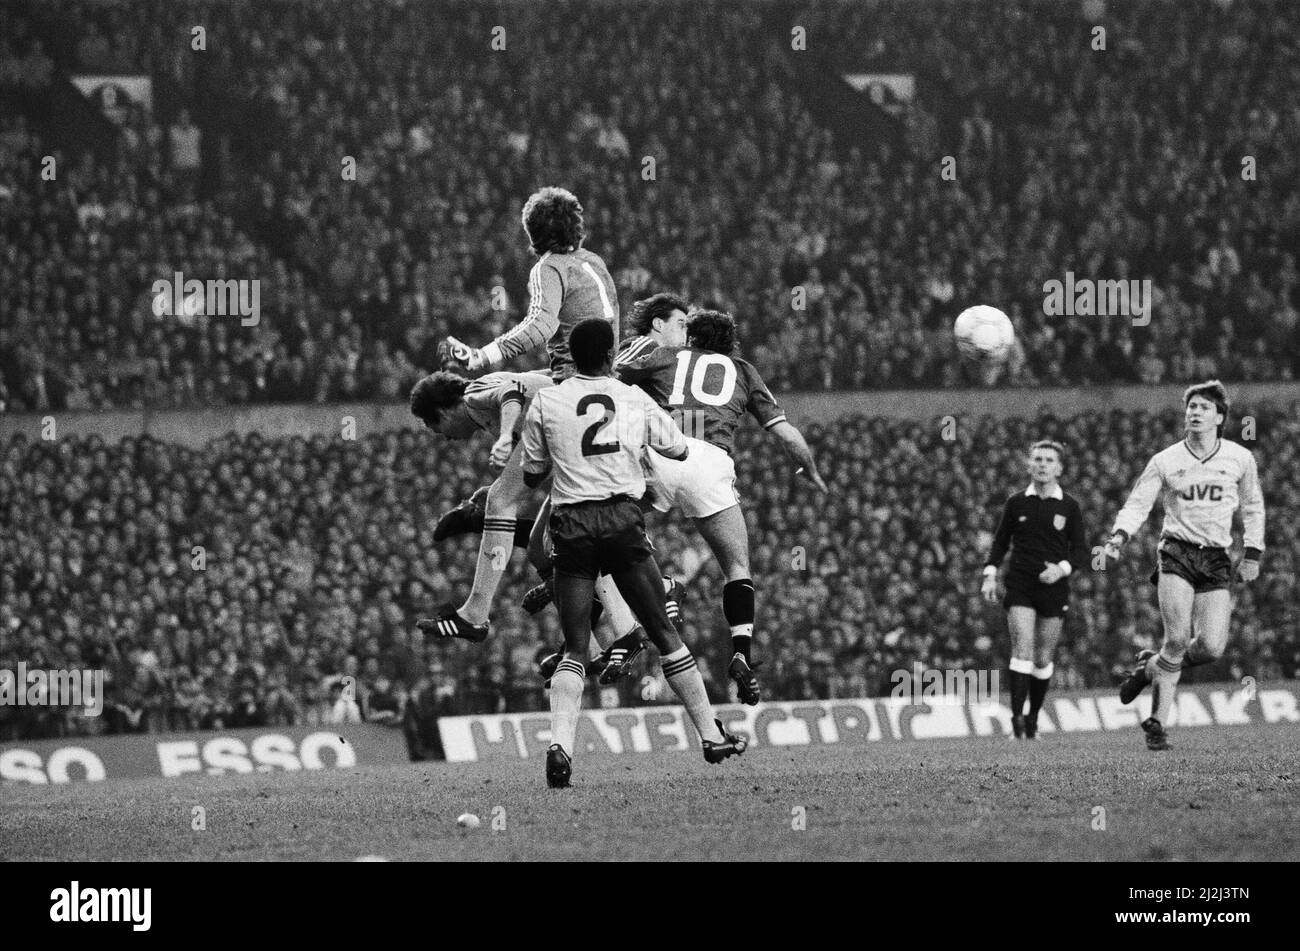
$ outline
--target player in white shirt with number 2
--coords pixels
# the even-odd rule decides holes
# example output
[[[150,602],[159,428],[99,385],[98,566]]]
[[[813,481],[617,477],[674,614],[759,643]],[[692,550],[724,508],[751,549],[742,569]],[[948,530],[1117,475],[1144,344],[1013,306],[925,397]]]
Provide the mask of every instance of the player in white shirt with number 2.
[[[646,532],[640,501],[647,488],[640,458],[646,449],[679,459],[687,453],[687,441],[672,419],[641,390],[610,378],[616,338],[609,323],[598,318],[581,321],[569,335],[568,346],[576,374],[538,393],[526,414],[522,439],[524,479],[531,486],[539,486],[552,475],[549,528],[554,552],[555,598],[565,642],[565,653],[551,678],[552,742],[547,751],[547,783],[554,788],[569,785],[590,638],[592,602],[597,575],[607,573],[659,651],[665,679],[685,706],[701,738],[705,759],[713,764],[744,751],[746,739],[725,733],[715,716],[696,662],[667,616],[660,573]]]

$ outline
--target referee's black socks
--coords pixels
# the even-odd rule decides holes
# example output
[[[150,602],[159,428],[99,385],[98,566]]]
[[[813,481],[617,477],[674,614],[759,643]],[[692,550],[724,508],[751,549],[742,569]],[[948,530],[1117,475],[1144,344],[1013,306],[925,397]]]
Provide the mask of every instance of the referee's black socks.
[[[1049,687],[1054,668],[1054,664],[1050,661],[1046,666],[1042,667],[1035,666],[1031,672],[1029,686],[1030,716],[1036,716],[1041,708]]]
[[[1031,673],[1035,669],[1032,660],[1012,657],[1009,664],[1010,676],[1011,709],[1013,716],[1023,716],[1025,701],[1030,692]]]

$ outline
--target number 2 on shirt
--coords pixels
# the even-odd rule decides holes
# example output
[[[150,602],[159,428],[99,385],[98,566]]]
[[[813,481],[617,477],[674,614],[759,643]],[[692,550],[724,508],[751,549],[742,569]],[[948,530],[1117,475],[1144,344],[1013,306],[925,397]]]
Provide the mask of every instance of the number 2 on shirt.
[[[589,457],[617,452],[620,447],[618,442],[596,443],[595,439],[602,429],[614,421],[615,405],[613,399],[605,394],[589,394],[581,398],[577,404],[576,415],[580,417],[588,416],[588,408],[594,405],[602,407],[604,411],[600,419],[590,425],[584,432],[581,442],[581,452],[584,457]]]

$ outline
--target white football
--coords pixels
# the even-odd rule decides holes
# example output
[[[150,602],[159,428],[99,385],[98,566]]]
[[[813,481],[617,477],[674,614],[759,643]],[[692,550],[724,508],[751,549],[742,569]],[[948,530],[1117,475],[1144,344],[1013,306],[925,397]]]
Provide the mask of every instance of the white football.
[[[478,816],[470,813],[464,813],[457,818],[457,822],[460,826],[471,829],[479,828],[481,822]]]
[[[989,305],[975,305],[959,313],[954,325],[954,332],[959,350],[965,356],[984,362],[999,362],[1007,358],[1014,344],[1015,334],[1011,319],[1002,311]]]

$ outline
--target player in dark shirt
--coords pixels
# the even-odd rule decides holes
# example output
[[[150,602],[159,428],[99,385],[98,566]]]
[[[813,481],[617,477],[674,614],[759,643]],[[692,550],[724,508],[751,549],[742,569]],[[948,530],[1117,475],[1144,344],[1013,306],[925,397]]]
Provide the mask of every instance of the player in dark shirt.
[[[731,454],[736,430],[746,415],[751,415],[766,429],[776,435],[802,475],[821,492],[827,491],[803,435],[790,423],[752,364],[731,354],[735,346],[735,324],[731,315],[714,311],[695,311],[688,317],[686,346],[661,343],[640,359],[615,363],[621,381],[639,385],[678,422],[691,447],[688,457],[680,462],[649,454],[646,459],[653,506],[663,513],[675,509],[692,519],[723,571],[722,609],[732,634],[733,656],[728,670],[743,703],[756,704],[761,697],[750,654],[755,616],[755,587],[750,575],[748,534],[735,485],[735,468]]]
[[[626,335],[623,339],[614,363],[614,369],[616,373],[624,366],[648,356],[659,346],[685,346],[687,339],[686,330],[690,306],[684,299],[674,294],[662,292],[634,302],[627,316]]]
[[[698,310],[689,317],[687,346],[657,346],[647,355],[633,361],[616,363],[616,369],[622,381],[640,385],[660,405],[666,408],[687,436],[703,440],[731,454],[736,430],[747,414],[751,415],[767,430],[786,422],[786,417],[752,364],[723,350],[707,349],[701,341],[712,340],[734,347],[734,323],[730,315]],[[704,323],[724,320],[732,327],[705,328]],[[691,325],[699,332],[699,336],[691,336]]]
[[[1068,608],[1069,576],[1087,565],[1088,549],[1082,515],[1078,502],[1063,491],[1057,482],[1063,470],[1064,448],[1057,442],[1042,440],[1031,446],[1028,464],[1031,485],[1006,500],[984,571],[982,594],[989,602],[997,602],[997,571],[1010,547],[1012,558],[1005,579],[1005,604],[1012,643],[1010,669],[1013,734],[1017,738],[1037,739],[1037,719],[1053,673],[1053,656]],[[1026,695],[1031,703],[1028,715],[1023,714]]]

